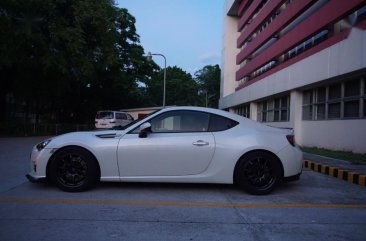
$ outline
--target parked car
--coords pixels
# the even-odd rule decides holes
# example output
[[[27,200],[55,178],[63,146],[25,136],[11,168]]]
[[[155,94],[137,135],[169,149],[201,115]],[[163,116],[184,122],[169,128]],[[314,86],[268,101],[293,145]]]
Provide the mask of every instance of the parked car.
[[[253,121],[235,114],[220,110],[196,107],[173,107],[160,110],[143,119],[131,124],[124,130],[113,130],[69,133],[46,140],[38,144],[33,148],[31,156],[31,170],[27,177],[32,181],[47,179],[63,190],[72,192],[85,190],[90,188],[99,181],[132,182],[164,182],[187,183],[215,183],[236,184],[241,188],[252,194],[267,194],[283,181],[298,180],[302,170],[302,153],[295,144],[293,134],[288,130],[273,128]]]
[[[98,129],[109,129],[119,127],[123,127],[134,121],[133,117],[127,113],[125,112],[103,110],[105,111],[98,111],[95,118],[95,127]]]

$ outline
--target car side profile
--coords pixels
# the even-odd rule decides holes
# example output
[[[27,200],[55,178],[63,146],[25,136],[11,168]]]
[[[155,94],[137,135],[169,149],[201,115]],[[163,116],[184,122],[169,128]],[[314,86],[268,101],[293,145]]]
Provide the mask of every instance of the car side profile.
[[[290,130],[269,127],[232,113],[215,109],[196,107],[172,107],[157,111],[141,120],[132,123],[123,130],[113,130],[69,133],[46,140],[38,144],[32,149],[31,160],[31,171],[27,174],[28,180],[35,181],[46,179],[65,191],[75,192],[89,189],[99,181],[116,182],[162,182],[185,183],[212,183],[235,184],[249,193],[258,195],[270,193],[279,184],[284,181],[298,179],[302,171],[302,153],[294,142],[294,137]]]

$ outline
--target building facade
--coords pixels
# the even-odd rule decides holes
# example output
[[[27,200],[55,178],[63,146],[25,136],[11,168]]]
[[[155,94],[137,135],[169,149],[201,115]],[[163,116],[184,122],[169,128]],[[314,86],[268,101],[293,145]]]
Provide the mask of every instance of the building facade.
[[[222,70],[220,96],[220,108],[236,113],[271,126],[293,128],[295,133],[297,143],[303,146],[316,147],[366,153],[366,0],[225,0],[223,52],[222,57]]]

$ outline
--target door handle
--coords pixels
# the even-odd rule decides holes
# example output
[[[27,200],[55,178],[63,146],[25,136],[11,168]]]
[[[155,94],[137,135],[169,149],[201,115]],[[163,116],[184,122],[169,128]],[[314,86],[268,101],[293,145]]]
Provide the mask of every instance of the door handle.
[[[192,143],[193,145],[198,146],[204,146],[209,145],[209,142],[206,142],[202,140],[198,140],[198,141]]]

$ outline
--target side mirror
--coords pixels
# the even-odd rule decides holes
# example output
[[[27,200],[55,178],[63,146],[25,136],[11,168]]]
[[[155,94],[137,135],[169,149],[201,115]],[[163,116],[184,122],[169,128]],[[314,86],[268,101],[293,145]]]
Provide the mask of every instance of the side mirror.
[[[146,138],[149,131],[150,133],[151,131],[151,124],[148,122],[147,122],[143,124],[139,127],[140,132],[139,133],[139,138]]]

